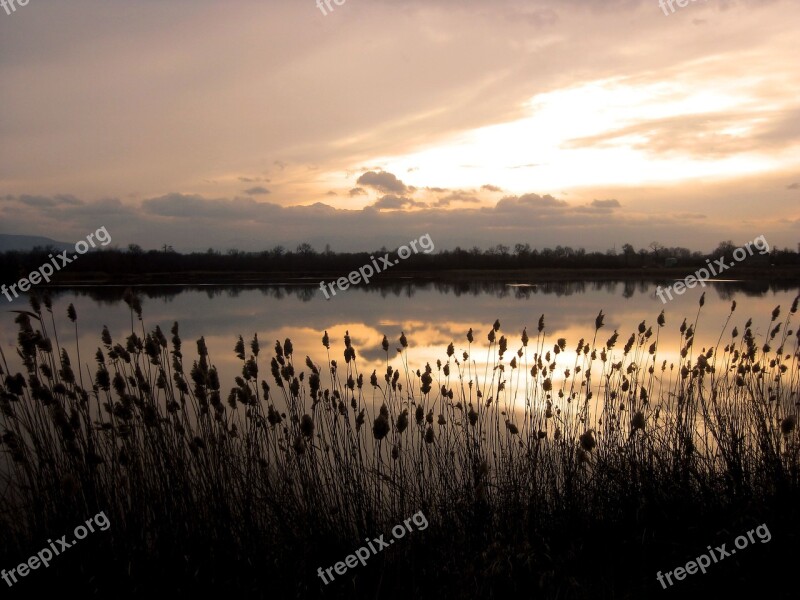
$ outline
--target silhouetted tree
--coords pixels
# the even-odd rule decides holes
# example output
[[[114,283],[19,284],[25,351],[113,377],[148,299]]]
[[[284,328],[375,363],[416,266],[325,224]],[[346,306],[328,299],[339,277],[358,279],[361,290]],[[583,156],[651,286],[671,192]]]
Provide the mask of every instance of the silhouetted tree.
[[[296,253],[304,256],[308,256],[316,254],[316,252],[313,247],[309,244],[304,242],[298,245],[296,249]]]

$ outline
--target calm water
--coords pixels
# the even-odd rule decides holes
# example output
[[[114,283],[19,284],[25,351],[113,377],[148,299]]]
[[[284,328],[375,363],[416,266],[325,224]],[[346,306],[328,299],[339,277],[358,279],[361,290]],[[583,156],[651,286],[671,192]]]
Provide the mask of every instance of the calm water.
[[[573,350],[581,337],[592,340],[595,318],[601,309],[606,314],[605,325],[597,339],[603,342],[618,328],[620,349],[642,319],[655,328],[655,319],[663,308],[668,323],[661,335],[659,359],[677,358],[678,328],[684,317],[694,322],[702,289],[697,287],[665,305],[656,297],[653,282],[560,282],[533,287],[495,282],[439,283],[413,282],[348,290],[327,301],[315,286],[285,285],[250,287],[136,287],[142,299],[144,324],[147,331],[159,324],[167,336],[174,320],[179,321],[185,360],[189,366],[196,355],[195,340],[204,335],[213,362],[219,370],[224,389],[229,389],[242,366],[232,351],[239,333],[248,341],[257,333],[262,346],[260,378],[270,380],[268,364],[276,340],[292,339],[298,365],[308,356],[323,367],[327,356],[320,339],[326,329],[331,339],[331,356],[344,366],[342,337],[348,330],[357,352],[359,371],[367,377],[376,368],[381,382],[386,358],[380,346],[384,333],[390,341],[390,363],[397,368],[402,367],[394,349],[399,346],[398,337],[403,330],[409,341],[409,366],[414,370],[439,359],[446,360],[446,346],[453,341],[458,356],[467,348],[466,331],[474,329],[473,357],[479,364],[486,359],[486,335],[497,318],[509,340],[507,361],[520,346],[519,335],[524,326],[534,340],[539,316],[544,313],[548,348],[560,337],[567,338],[567,350]],[[694,347],[715,345],[734,299],[739,304],[727,331],[735,325],[742,331],[746,319],[753,317],[755,337],[760,342],[769,330],[770,313],[777,304],[782,306],[782,321],[800,288],[763,282],[720,282],[709,284]],[[100,345],[101,326],[107,325],[115,341],[123,343],[131,328],[130,312],[121,299],[124,288],[107,286],[52,290],[59,338],[75,362],[73,325],[66,319],[66,307],[72,302],[77,310],[82,360],[95,370],[93,354]],[[9,361],[15,363],[16,326],[9,310],[27,309],[27,302],[20,300],[8,304],[0,320],[0,343]]]

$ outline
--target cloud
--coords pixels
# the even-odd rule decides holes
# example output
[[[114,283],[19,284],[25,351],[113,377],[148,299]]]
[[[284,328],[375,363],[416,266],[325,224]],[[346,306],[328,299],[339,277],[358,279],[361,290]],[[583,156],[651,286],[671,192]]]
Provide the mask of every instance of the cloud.
[[[406,194],[415,190],[407,186],[393,174],[385,171],[378,172],[372,171],[368,171],[360,176],[357,181],[358,184],[370,187],[386,194]]]
[[[352,197],[360,195],[367,195],[367,191],[360,187],[355,187],[349,190],[349,196]]]
[[[243,191],[249,195],[260,195],[269,194],[270,192],[268,189],[262,186],[256,186]]]
[[[334,191],[334,190],[330,190],[325,194],[328,196],[338,196],[337,192]]]
[[[591,206],[595,208],[608,209],[618,208],[622,206],[617,199],[598,200],[596,199],[592,201]]]
[[[337,209],[331,206],[321,202],[317,202],[311,205],[295,206],[281,208],[274,205],[268,205],[272,208],[275,208],[288,215],[295,215],[304,218],[309,216],[322,217],[328,215],[333,215],[337,213]]]
[[[567,202],[555,198],[550,195],[541,196],[534,193],[530,193],[519,196],[505,196],[498,202],[495,208],[496,212],[508,212],[520,209],[530,209],[532,208],[550,210],[551,209],[564,209],[569,206]]]
[[[53,196],[30,195],[24,194],[16,197],[10,196],[6,196],[7,200],[15,199],[28,206],[40,208],[49,208],[62,205],[73,206],[79,206],[84,203],[70,194],[60,194]]]
[[[389,193],[365,208],[337,208],[321,202],[308,205],[281,206],[246,196],[231,198],[173,193],[126,205],[114,198],[80,201],[81,205],[33,206],[21,202],[16,196],[0,197],[0,222],[3,231],[62,239],[77,239],[105,224],[120,248],[135,242],[146,248],[157,248],[167,242],[180,251],[205,250],[208,246],[256,251],[279,244],[292,248],[304,241],[319,249],[329,243],[335,250],[358,251],[399,245],[430,230],[438,248],[507,245],[528,242],[539,248],[560,244],[605,251],[614,241],[624,240],[642,248],[655,239],[700,250],[713,250],[704,246],[707,240],[752,237],[753,223],[742,223],[735,218],[711,220],[688,207],[701,204],[709,214],[722,214],[730,208],[731,194],[714,199],[688,194],[684,209],[643,207],[624,196],[621,203],[627,210],[593,207],[589,198],[582,204],[571,204],[552,196],[533,193],[505,197],[490,207],[473,204],[442,214],[442,207]],[[793,244],[796,214],[786,221],[771,220],[758,227],[775,246]],[[780,210],[780,201],[766,198],[764,208]],[[469,190],[455,190],[451,192],[468,198]],[[786,186],[784,174],[780,187]]]
[[[439,207],[444,207],[449,206],[454,202],[461,202],[466,203],[479,204],[480,200],[471,193],[461,190],[456,190],[451,193],[437,200],[434,206]]]
[[[796,182],[787,186],[787,189],[792,190],[800,189],[800,183]]]
[[[207,171],[222,147],[228,164],[249,173],[255,162],[271,170],[304,162],[319,164],[326,173],[353,168],[344,156],[371,164],[379,157],[400,156],[425,144],[493,123],[511,122],[533,96],[586,81],[603,81],[622,73],[613,67],[625,56],[624,77],[639,79],[650,76],[668,84],[657,93],[670,92],[677,69],[689,72],[688,83],[726,105],[775,106],[778,102],[757,103],[699,75],[713,57],[719,57],[723,84],[740,67],[749,71],[748,86],[761,87],[762,75],[785,74],[785,90],[797,88],[790,55],[780,52],[796,23],[791,3],[758,1],[758,9],[718,11],[722,3],[696,3],[684,16],[711,17],[721,35],[711,38],[699,28],[685,28],[666,61],[663,53],[665,16],[642,0],[574,0],[500,1],[488,11],[484,0],[379,2],[356,31],[343,28],[318,32],[308,26],[308,10],[297,3],[244,3],[228,13],[224,35],[218,35],[220,24],[207,0],[197,1],[203,7],[193,14],[195,32],[171,77],[155,77],[135,65],[154,61],[174,46],[173,26],[182,23],[171,3],[156,3],[132,27],[129,43],[121,44],[92,25],[92,9],[85,3],[51,3],[50,20],[66,25],[53,31],[35,22],[5,31],[3,40],[16,49],[0,56],[0,79],[4,81],[3,126],[0,152],[13,192],[45,193],[48,185],[82,194],[125,194],[134,189],[147,196],[183,188],[182,181],[199,181],[198,172],[223,182],[224,173]],[[128,73],[127,83],[99,95],[91,84],[115,67]],[[363,53],[374,32],[389,22],[393,25],[383,44]],[[736,36],[745,18],[755,19],[765,36]],[[300,63],[288,65],[277,57],[290,55],[297,41],[307,50]],[[124,2],[106,6],[112,20],[124,14]],[[329,79],[324,103],[318,98],[320,72]],[[96,51],[72,53],[76,40],[82,40]],[[223,77],[211,55],[231,66]],[[113,107],[128,106],[128,118],[121,121]],[[44,106],[34,99],[57,96],[62,100]],[[35,144],[23,143],[33,130],[42,135]],[[191,74],[194,88],[188,96],[185,77]],[[338,48],[337,61],[330,61],[329,48]],[[226,42],[237,31],[241,44]],[[371,86],[363,86],[363,73],[369,73]],[[234,194],[238,187],[213,192]]]
[[[795,144],[800,136],[800,110],[792,109],[781,110],[755,109],[747,112],[728,111],[715,113],[687,114],[662,118],[644,119],[631,125],[611,130],[595,135],[567,140],[563,146],[568,149],[629,147],[652,156],[675,157],[721,158],[756,151],[763,152],[769,149],[783,149]],[[730,133],[744,128],[744,133]]]
[[[407,197],[402,197],[394,195],[385,195],[371,205],[373,208],[380,209],[395,210],[405,208],[427,207],[426,203],[419,202]]]
[[[281,208],[276,205],[257,202],[251,199],[242,199],[232,200],[219,198],[215,199],[208,199],[198,195],[186,195],[178,193],[174,193],[146,200],[142,204],[143,208],[150,213],[158,216],[191,219],[201,218],[223,220],[265,220]]]
[[[504,191],[499,187],[494,185],[488,184],[486,184],[482,186],[481,185],[481,189],[486,191],[493,192],[500,192]]]

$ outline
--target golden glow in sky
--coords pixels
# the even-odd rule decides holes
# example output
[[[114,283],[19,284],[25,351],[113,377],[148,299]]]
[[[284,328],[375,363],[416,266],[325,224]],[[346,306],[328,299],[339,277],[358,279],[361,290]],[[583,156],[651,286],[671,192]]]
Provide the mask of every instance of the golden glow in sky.
[[[684,82],[635,85],[622,81],[606,80],[534,96],[526,106],[527,116],[518,120],[472,130],[432,146],[404,156],[378,158],[371,162],[392,173],[402,173],[405,182],[416,186],[475,187],[490,181],[513,193],[524,193],[534,188],[543,193],[556,193],[569,188],[601,184],[627,186],[665,182],[674,183],[699,178],[722,178],[733,175],[754,174],[785,166],[789,158],[754,151],[700,158],[690,155],[687,148],[676,148],[674,154],[648,147],[653,131],[674,119],[712,119],[721,112],[750,111],[755,104],[760,107],[733,125],[710,134],[700,131],[693,137],[698,144],[712,134],[727,142],[746,139],[760,123],[759,113],[772,109],[753,94],[755,81],[714,82],[706,89],[699,89]]]
[[[310,1],[160,2],[134,13],[121,2],[71,3],[42,0],[0,21],[0,232],[77,239],[104,223],[118,243],[160,247],[168,239],[176,249],[295,247],[301,241],[338,250],[377,248],[436,230],[437,247],[522,242],[604,249],[624,240],[643,247],[654,240],[693,248],[700,240],[751,239],[762,233],[777,244],[794,246],[800,218],[800,85],[797,0],[734,0],[699,2],[666,17],[655,0],[380,0],[349,4],[324,17]]]

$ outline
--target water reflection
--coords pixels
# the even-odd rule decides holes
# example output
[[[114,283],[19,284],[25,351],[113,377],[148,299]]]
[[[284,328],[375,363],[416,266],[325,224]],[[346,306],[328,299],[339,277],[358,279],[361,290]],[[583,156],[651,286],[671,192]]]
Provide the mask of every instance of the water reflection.
[[[456,297],[490,295],[500,298],[528,299],[538,295],[554,295],[560,297],[599,291],[630,298],[638,294],[653,297],[656,285],[670,285],[674,280],[642,280],[558,281],[530,283],[483,280],[441,281],[416,280],[373,282],[367,287],[352,288],[331,300],[339,300],[353,294],[378,295],[382,298],[397,297],[413,298],[417,293],[433,290]],[[202,285],[192,284],[165,285],[161,284],[133,286],[121,285],[54,287],[46,289],[54,299],[66,295],[90,298],[99,303],[113,304],[121,301],[127,289],[133,288],[141,297],[169,301],[179,295],[191,292],[201,293],[210,298],[238,298],[242,293],[255,290],[265,296],[279,300],[291,298],[307,303],[321,295],[316,285],[294,282],[279,284]],[[768,293],[789,292],[798,289],[798,285],[784,282],[723,280],[709,283],[706,292],[714,291],[722,300],[731,300],[737,292],[754,298]],[[25,303],[25,300],[16,300],[14,304]]]
[[[401,331],[409,338],[409,367],[415,370],[444,359],[446,346],[453,341],[457,354],[469,350],[480,365],[486,360],[486,335],[495,319],[499,319],[509,342],[509,356],[518,350],[522,328],[534,333],[539,317],[544,313],[548,345],[563,336],[572,348],[580,338],[592,339],[596,314],[603,309],[607,319],[598,339],[605,339],[617,329],[623,341],[642,320],[653,326],[662,308],[668,321],[658,355],[678,360],[678,327],[684,318],[694,321],[702,288],[691,289],[664,306],[655,295],[656,285],[669,285],[670,281],[562,281],[541,283],[485,281],[406,281],[375,283],[343,292],[326,301],[317,285],[298,284],[217,286],[213,285],[141,286],[134,288],[144,306],[143,323],[136,323],[138,335],[159,325],[165,332],[178,320],[187,356],[194,356],[194,341],[203,336],[226,387],[242,368],[232,349],[239,334],[247,340],[257,333],[263,347],[272,347],[275,341],[291,338],[299,361],[309,354],[317,364],[324,365],[327,355],[319,339],[327,329],[331,339],[331,357],[342,363],[342,338],[348,330],[358,355],[360,373],[385,372],[386,356],[380,347],[383,334],[390,340],[390,362],[397,368],[396,349]],[[778,303],[787,310],[799,288],[785,283],[725,281],[708,284],[696,340],[697,347],[715,345],[734,299],[739,306],[728,328],[738,325],[740,332],[746,319],[753,316],[757,340],[769,331],[769,314]],[[59,337],[69,349],[74,347],[75,329],[65,317],[68,303],[76,305],[82,356],[91,356],[98,346],[101,329],[106,324],[116,341],[130,334],[131,313],[123,301],[126,286],[89,286],[65,289],[51,288]],[[0,319],[0,340],[7,357],[13,358],[17,332],[11,314]],[[472,327],[478,349],[469,349],[465,334]],[[27,303],[21,299],[9,305],[9,310],[27,309]]]

